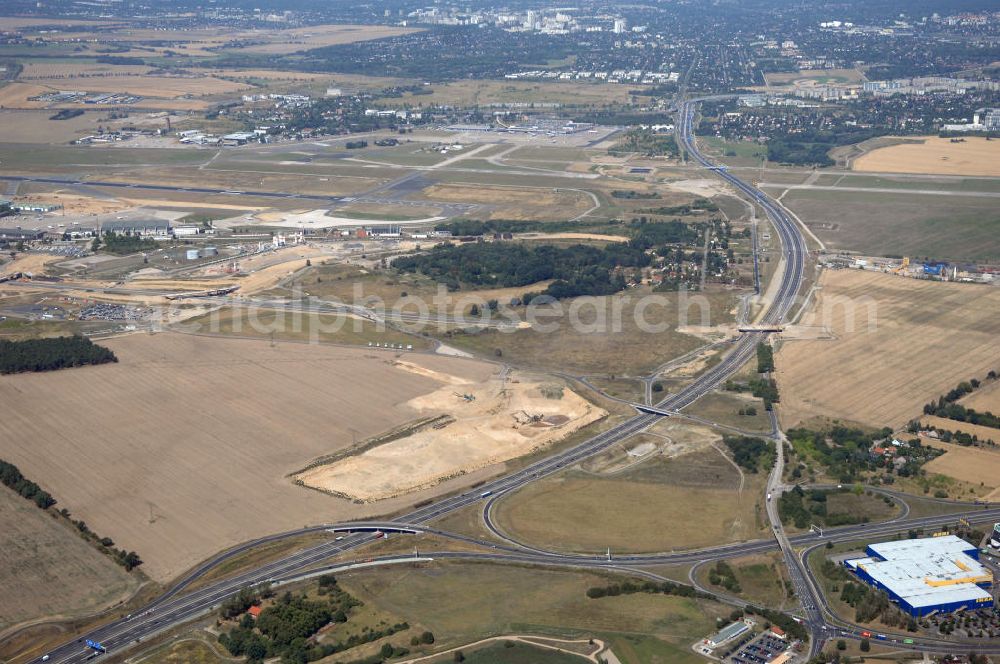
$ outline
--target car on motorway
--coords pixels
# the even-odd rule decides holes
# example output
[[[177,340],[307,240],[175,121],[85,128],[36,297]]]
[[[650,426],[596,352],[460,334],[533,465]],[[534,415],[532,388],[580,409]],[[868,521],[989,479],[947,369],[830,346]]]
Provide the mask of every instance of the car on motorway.
[[[870,638],[872,635],[872,633],[868,631],[863,631],[862,630],[861,635],[863,638]]]

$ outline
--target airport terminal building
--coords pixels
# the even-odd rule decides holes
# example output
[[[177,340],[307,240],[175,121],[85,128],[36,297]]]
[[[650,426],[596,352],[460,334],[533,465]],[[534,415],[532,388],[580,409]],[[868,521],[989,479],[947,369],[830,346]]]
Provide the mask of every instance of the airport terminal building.
[[[994,606],[990,591],[993,581],[992,573],[979,562],[977,548],[952,534],[937,537],[886,542],[869,545],[866,549],[867,558],[844,560],[845,566],[868,584],[886,592],[903,611],[914,617],[921,617],[936,613],[948,613],[962,609],[988,608]]]

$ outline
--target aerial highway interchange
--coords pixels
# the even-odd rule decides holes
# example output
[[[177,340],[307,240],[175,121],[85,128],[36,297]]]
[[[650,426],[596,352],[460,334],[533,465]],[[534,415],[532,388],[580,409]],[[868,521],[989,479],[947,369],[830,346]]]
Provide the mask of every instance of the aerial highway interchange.
[[[945,516],[911,517],[903,495],[885,492],[904,508],[900,516],[887,522],[832,528],[822,533],[786,536],[777,515],[776,499],[766,503],[774,537],[695,550],[679,550],[653,554],[592,556],[557,553],[515,541],[497,527],[490,515],[494,505],[507,494],[586,459],[646,429],[660,418],[674,415],[723,383],[752,357],[759,341],[768,335],[763,331],[746,331],[737,338],[723,360],[696,378],[693,382],[651,406],[637,406],[638,414],[586,441],[554,453],[509,474],[487,482],[467,492],[443,498],[392,519],[317,525],[251,541],[222,553],[202,563],[146,607],[83,634],[49,652],[44,661],[63,664],[87,661],[96,654],[83,644],[88,640],[102,644],[113,655],[212,611],[219,603],[246,587],[268,582],[276,584],[289,583],[323,571],[336,571],[359,567],[454,559],[606,570],[665,581],[645,567],[670,564],[701,564],[730,557],[779,549],[783,554],[801,609],[795,612],[811,634],[809,655],[818,654],[827,638],[861,638],[861,629],[835,616],[806,562],[809,552],[830,542],[845,542],[893,534],[913,528],[930,528],[962,518],[1000,520],[1000,507],[965,504],[967,509]],[[757,322],[765,326],[785,322],[796,303],[803,279],[809,248],[797,222],[775,200],[701,154],[693,132],[700,99],[683,103],[678,111],[677,136],[687,157],[727,182],[765,211],[780,238],[783,262],[778,288]],[[270,542],[331,530],[331,539],[231,577],[210,582],[194,590],[187,589],[220,564]],[[365,557],[360,549],[376,540],[374,532],[427,533],[448,540],[479,546],[477,551],[415,551],[413,556],[389,555]],[[496,539],[484,540],[434,528],[433,523],[442,516],[473,505],[481,505],[484,524]],[[941,653],[966,646],[960,641],[914,636],[907,648]],[[778,495],[782,490],[783,449],[780,431],[776,433],[778,456],[767,483],[768,493]],[[1000,643],[975,641],[978,652],[1000,653]],[[355,559],[330,563],[329,559],[357,550]],[[274,192],[233,192],[258,196],[285,196]],[[699,588],[731,603],[739,601],[705,588]],[[298,196],[338,201],[340,197]]]

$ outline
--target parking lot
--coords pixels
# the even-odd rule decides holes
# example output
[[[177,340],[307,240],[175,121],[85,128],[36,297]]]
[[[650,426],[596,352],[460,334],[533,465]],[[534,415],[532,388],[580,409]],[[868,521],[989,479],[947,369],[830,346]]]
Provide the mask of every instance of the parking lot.
[[[765,632],[749,642],[726,660],[730,664],[767,664],[788,649],[789,645],[784,639],[780,638],[769,632]]]

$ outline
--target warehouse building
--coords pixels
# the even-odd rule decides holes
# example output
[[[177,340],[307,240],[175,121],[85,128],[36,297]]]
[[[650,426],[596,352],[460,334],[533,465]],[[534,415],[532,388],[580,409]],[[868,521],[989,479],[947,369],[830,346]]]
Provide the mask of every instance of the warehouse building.
[[[746,633],[750,630],[750,625],[744,621],[736,621],[723,628],[713,635],[705,639],[704,643],[708,648],[713,649],[738,637]]]
[[[147,237],[166,237],[170,235],[172,230],[168,221],[153,219],[128,219],[103,222],[101,226],[101,233],[114,233],[120,235],[129,235]]]
[[[937,537],[886,542],[870,545],[865,549],[869,557],[844,561],[845,566],[868,584],[883,591],[905,612],[914,617],[921,617],[936,613],[948,613],[962,609],[988,608],[994,604],[990,591],[993,580],[992,573],[979,562],[977,548],[952,534]]]
[[[19,228],[0,228],[0,242],[35,241],[40,240],[45,236],[45,231],[41,230],[27,230]]]

